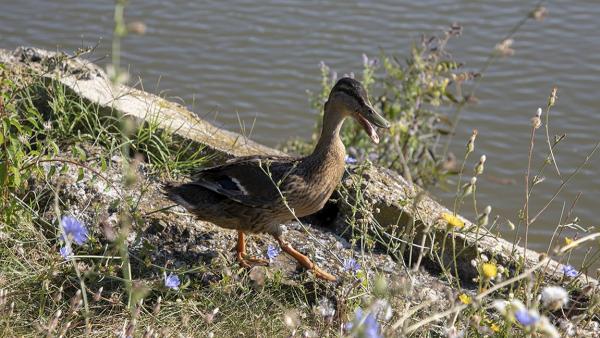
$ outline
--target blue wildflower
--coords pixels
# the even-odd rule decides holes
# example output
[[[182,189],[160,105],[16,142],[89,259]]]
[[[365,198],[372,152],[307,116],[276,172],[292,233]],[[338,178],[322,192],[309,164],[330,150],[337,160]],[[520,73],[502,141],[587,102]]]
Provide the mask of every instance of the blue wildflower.
[[[84,224],[76,219],[72,217],[68,216],[63,216],[60,222],[65,234],[78,245],[83,245],[87,241],[88,237],[88,232]]]
[[[72,257],[73,253],[72,248],[68,246],[63,246],[65,247],[61,247],[59,251],[61,256],[65,259],[68,259]]]
[[[358,269],[359,271],[361,267],[360,265],[355,259],[351,258],[347,259],[344,259],[343,262],[343,267],[344,271],[350,271],[354,273],[358,272]]]
[[[180,280],[178,276],[173,274],[174,273],[170,273],[167,277],[166,275],[165,278],[164,283],[166,287],[173,289],[178,289],[178,288],[180,285]]]
[[[540,319],[540,318],[539,314],[535,311],[528,310],[524,308],[520,309],[518,309],[515,313],[515,317],[519,323],[525,326],[530,326],[536,324]]]
[[[353,164],[357,163],[357,159],[351,156],[347,155],[346,155],[345,159],[345,163],[349,164]]]
[[[369,313],[364,313],[361,308],[358,308],[355,313],[355,318],[353,322],[346,323],[345,328],[349,331],[353,331],[353,337],[368,338],[378,338],[382,337],[379,331],[379,325],[376,318],[373,314]]]
[[[579,273],[578,272],[573,266],[569,265],[565,265],[562,269],[565,276],[572,278],[576,277]]]
[[[267,252],[266,254],[268,258],[270,261],[272,260],[279,255],[280,251],[281,250],[277,247],[270,244],[269,244],[267,248]]]

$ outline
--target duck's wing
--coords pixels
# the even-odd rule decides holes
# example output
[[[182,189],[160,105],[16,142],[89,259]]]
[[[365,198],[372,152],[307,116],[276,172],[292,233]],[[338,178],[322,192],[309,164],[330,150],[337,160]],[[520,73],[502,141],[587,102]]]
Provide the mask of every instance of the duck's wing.
[[[249,156],[230,160],[224,164],[218,166],[207,168],[197,172],[193,176],[193,182],[187,184],[198,185],[220,194],[230,199],[251,207],[259,207],[275,203],[282,197],[278,186],[288,176],[296,173],[296,168],[301,158],[286,157]]]

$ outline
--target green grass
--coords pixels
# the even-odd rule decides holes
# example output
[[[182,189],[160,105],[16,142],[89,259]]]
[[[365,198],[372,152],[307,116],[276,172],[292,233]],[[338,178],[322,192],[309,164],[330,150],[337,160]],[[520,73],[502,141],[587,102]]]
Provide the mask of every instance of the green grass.
[[[126,125],[116,111],[105,111],[69,92],[60,83],[32,74],[16,74],[3,66],[0,81],[2,92],[1,118],[3,131],[0,162],[3,171],[1,224],[0,269],[1,308],[0,335],[5,336],[77,336],[84,334],[107,336],[130,332],[140,337],[149,328],[160,336],[180,335],[205,336],[211,333],[218,337],[262,334],[278,336],[282,332],[297,330],[332,336],[340,330],[313,313],[313,305],[318,302],[312,283],[284,281],[278,274],[259,284],[227,261],[210,264],[195,263],[182,270],[153,264],[149,249],[123,240],[161,217],[166,199],[160,195],[160,181],[181,177],[206,163],[210,158],[203,148],[180,140],[170,132],[159,128],[159,116],[148,118],[145,123]],[[76,246],[76,257],[65,261],[57,251],[66,244],[62,239],[58,222],[62,214],[74,214],[91,229],[90,240],[83,246]],[[163,272],[180,273],[186,286],[177,292],[163,286]],[[108,222],[105,213],[110,209],[116,218],[115,239],[107,242],[105,229],[97,230]],[[206,274],[217,277],[217,282],[207,284],[199,281]],[[295,324],[300,313],[303,317],[301,325]],[[156,310],[160,296],[160,309]]]

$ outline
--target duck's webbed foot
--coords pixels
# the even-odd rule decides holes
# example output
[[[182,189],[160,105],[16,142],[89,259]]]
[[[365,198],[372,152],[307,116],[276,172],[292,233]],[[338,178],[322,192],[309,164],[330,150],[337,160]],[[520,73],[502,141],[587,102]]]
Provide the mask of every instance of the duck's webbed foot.
[[[287,253],[297,260],[301,265],[307,269],[312,270],[316,277],[324,280],[331,281],[336,281],[336,277],[323,270],[318,267],[307,257],[296,250],[279,235],[273,235],[278,242],[283,251]]]
[[[269,262],[267,260],[255,257],[247,257],[246,251],[245,249],[246,245],[245,238],[245,233],[241,231],[238,231],[238,239],[236,249],[236,258],[240,266],[246,268],[250,268],[254,266],[268,266]]]

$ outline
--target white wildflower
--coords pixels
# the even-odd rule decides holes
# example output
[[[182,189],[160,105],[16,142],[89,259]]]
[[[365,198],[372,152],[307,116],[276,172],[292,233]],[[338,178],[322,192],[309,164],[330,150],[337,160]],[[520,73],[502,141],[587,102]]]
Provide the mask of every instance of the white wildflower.
[[[460,338],[464,337],[465,332],[462,330],[459,331],[455,326],[452,326],[446,329],[446,333],[448,338]]]
[[[509,302],[505,300],[500,300],[498,299],[493,301],[492,305],[497,311],[503,315],[506,315],[507,313],[507,308],[509,304]]]
[[[392,313],[393,315],[392,309],[388,301],[384,299],[378,299],[373,303],[372,308],[372,313],[380,320],[387,321],[392,318]]]
[[[557,286],[548,286],[543,289],[541,293],[541,299],[543,306],[553,311],[557,310],[564,306],[568,303],[569,297],[567,292],[564,288]]]
[[[519,300],[515,299],[510,302],[511,308],[514,310],[522,310],[526,308],[524,304]]]
[[[492,302],[492,306],[500,313],[505,316],[511,315],[518,311],[526,309],[525,305],[519,300],[505,301],[507,300],[495,300]]]
[[[315,308],[315,312],[325,318],[329,318],[334,316],[335,312],[335,309],[333,305],[330,300],[326,298],[321,298],[318,302],[317,306]]]
[[[574,323],[567,319],[562,319],[562,318],[558,320],[558,321],[560,328],[565,334],[566,336],[571,337],[575,337],[577,333],[576,327]]]
[[[19,134],[17,137],[20,143],[23,144],[28,144],[29,142],[29,138],[26,136],[22,134]]]
[[[552,338],[560,338],[561,336],[555,326],[551,323],[550,322],[548,318],[544,316],[542,316],[538,324],[538,331],[542,333],[543,333],[543,337]]]

